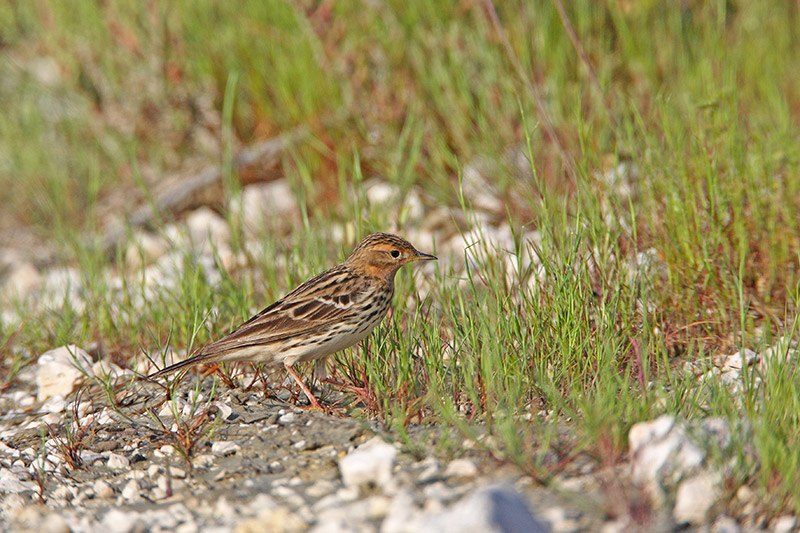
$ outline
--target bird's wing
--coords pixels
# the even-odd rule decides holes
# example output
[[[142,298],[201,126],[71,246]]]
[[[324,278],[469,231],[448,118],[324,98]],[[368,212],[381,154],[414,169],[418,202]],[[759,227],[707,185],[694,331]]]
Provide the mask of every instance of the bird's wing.
[[[204,347],[198,355],[205,358],[244,347],[271,344],[294,336],[312,334],[318,330],[324,330],[331,324],[345,319],[357,310],[370,293],[368,283],[352,275],[347,269],[338,266],[307,281],[278,301],[258,313],[234,331],[221,339]]]

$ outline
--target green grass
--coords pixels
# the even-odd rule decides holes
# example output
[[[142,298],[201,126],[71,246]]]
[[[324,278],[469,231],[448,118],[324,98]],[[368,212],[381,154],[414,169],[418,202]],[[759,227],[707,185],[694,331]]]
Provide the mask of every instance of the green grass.
[[[486,237],[467,250],[466,272],[442,262],[417,297],[410,271],[399,274],[394,318],[381,326],[363,353],[360,348],[339,357],[338,371],[355,384],[368,384],[375,400],[359,414],[379,418],[402,436],[410,423],[442,424],[441,453],[457,453],[458,434],[467,434],[489,452],[546,481],[579,456],[605,465],[623,459],[630,425],[666,412],[690,418],[721,416],[733,422],[736,464],[727,474],[733,488],[746,483],[762,494],[768,514],[800,509],[797,474],[800,377],[792,365],[769,365],[760,383],[735,396],[722,388],[703,388],[683,375],[683,362],[770,345],[783,334],[795,339],[800,259],[800,109],[798,7],[792,2],[568,2],[567,13],[600,83],[597,92],[551,1],[496,3],[512,52],[505,50],[482,2],[190,2],[186,3],[81,2],[10,2],[0,7],[0,98],[6,111],[0,117],[0,229],[27,225],[44,238],[55,236],[61,253],[80,272],[82,306],[66,298],[54,311],[33,314],[18,304],[23,324],[0,323],[0,382],[11,387],[18,369],[54,345],[98,343],[100,353],[129,366],[140,347],[156,356],[168,346],[181,350],[215,338],[296,284],[341,259],[357,236],[393,225],[416,230],[407,213],[369,207],[362,184],[377,175],[406,193],[416,186],[435,204],[450,207],[475,222],[473,199],[459,194],[464,168],[479,158],[493,165],[488,177],[505,204],[491,219],[508,222],[516,237],[512,250],[494,250]],[[122,252],[110,257],[82,236],[97,234],[106,216],[150,195],[163,175],[204,164],[230,163],[231,141],[245,145],[304,124],[313,134],[286,153],[278,168],[293,186],[304,213],[291,235],[263,232],[263,253],[248,255],[248,267],[212,277],[186,253],[178,280],[145,298],[141,275],[126,275],[123,287],[112,287],[105,272],[122,264]],[[563,161],[513,63],[517,60],[541,96],[555,130],[575,165]],[[625,190],[600,177],[622,163],[632,176]],[[507,160],[507,149],[520,146],[531,162],[523,173]],[[238,177],[227,168],[226,196],[236,194]],[[332,228],[346,226],[346,242],[336,242]],[[522,239],[523,229],[541,236],[534,245]],[[243,235],[234,231],[233,250],[239,253]],[[634,258],[647,258],[649,265],[631,268]]]

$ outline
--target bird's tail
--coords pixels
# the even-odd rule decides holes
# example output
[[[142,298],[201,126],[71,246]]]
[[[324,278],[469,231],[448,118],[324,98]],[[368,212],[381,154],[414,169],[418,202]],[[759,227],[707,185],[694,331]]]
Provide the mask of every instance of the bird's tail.
[[[164,368],[147,376],[147,379],[155,379],[193,365],[200,363],[206,359],[207,354],[201,353],[188,358],[182,361],[180,361]]]

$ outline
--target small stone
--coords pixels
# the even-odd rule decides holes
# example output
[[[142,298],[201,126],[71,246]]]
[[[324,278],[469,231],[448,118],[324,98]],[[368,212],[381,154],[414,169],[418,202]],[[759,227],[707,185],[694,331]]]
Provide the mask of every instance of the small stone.
[[[22,301],[32,292],[41,286],[42,282],[42,276],[33,264],[23,261],[19,261],[10,265],[9,271],[1,288],[0,292],[0,296],[6,296],[8,300],[18,299]]]
[[[376,486],[385,490],[392,485],[392,470],[397,451],[394,447],[386,443],[378,437],[374,438],[360,446],[339,461],[339,469],[345,486],[351,488],[357,488],[367,485]]]
[[[112,508],[103,518],[102,523],[106,531],[110,533],[129,533],[135,530],[143,529],[144,524],[139,513],[131,512],[126,512]]]
[[[321,479],[309,486],[304,492],[307,497],[314,499],[319,499],[332,493],[336,490],[336,486],[331,480]]]
[[[215,459],[213,455],[209,454],[201,454],[196,456],[192,460],[192,466],[200,468],[208,468],[214,465]]]
[[[14,494],[19,492],[23,492],[27,490],[35,490],[36,484],[30,481],[23,481],[22,476],[19,476],[7,468],[0,468],[0,493],[10,494]]]
[[[230,230],[226,221],[214,211],[207,207],[202,207],[190,213],[186,219],[186,223],[191,241],[197,249],[211,251],[212,247],[218,247],[222,246],[226,247],[230,239]]]
[[[482,489],[467,495],[447,510],[420,521],[418,532],[423,533],[505,533],[514,532],[545,533],[549,530],[532,515],[525,500],[512,488],[500,486]]]
[[[373,206],[378,207],[384,206],[393,202],[399,195],[399,191],[393,186],[385,181],[381,181],[376,179],[377,180],[372,180],[364,185],[365,190],[368,203]]]
[[[440,467],[439,461],[432,457],[428,457],[416,465],[421,470],[416,477],[418,482],[423,483],[427,483],[434,480],[438,476]]]
[[[0,441],[0,457],[8,457],[15,458],[19,457],[20,453],[18,450],[10,447],[4,442]]]
[[[307,443],[305,440],[300,440],[292,445],[293,448],[297,450],[302,450],[306,447]]]
[[[289,226],[299,212],[298,203],[286,179],[280,179],[269,183],[250,185],[244,188],[240,198],[233,201],[229,208],[234,218],[242,221],[245,232],[251,236],[256,236],[259,232],[276,226],[281,227]]]
[[[112,497],[114,493],[113,488],[106,481],[102,480],[96,480],[92,486],[96,497],[100,499],[107,499]]]
[[[82,450],[80,453],[80,457],[83,464],[88,466],[92,464],[97,461],[104,459],[104,456],[91,450]]]
[[[39,356],[36,369],[37,397],[40,402],[58,394],[65,398],[73,389],[78,380],[84,375],[75,365],[79,365],[87,371],[91,366],[91,358],[87,352],[74,345],[58,347]]]
[[[228,456],[234,454],[242,448],[234,442],[230,441],[217,441],[212,444],[212,454],[220,456]]]
[[[47,398],[47,400],[42,404],[41,411],[48,413],[60,413],[66,410],[67,404],[65,397],[61,394],[56,394]]]
[[[114,453],[109,453],[108,456],[107,467],[112,470],[118,471],[127,469],[130,467],[130,463],[129,459],[121,455]]]
[[[478,473],[478,468],[474,461],[463,458],[451,461],[447,466],[444,475],[445,477],[470,478],[475,477]]]
[[[729,516],[725,515],[721,515],[715,520],[710,529],[710,533],[740,533],[741,530],[736,520]]]
[[[697,525],[704,524],[707,520],[710,512],[720,496],[719,481],[718,476],[707,473],[702,473],[681,482],[678,487],[673,515],[677,523],[681,524],[686,523]]]
[[[791,515],[785,515],[778,518],[773,521],[772,526],[773,533],[788,533],[796,531],[797,521],[796,517]]]
[[[541,518],[545,521],[549,523],[551,532],[554,533],[571,533],[580,529],[577,520],[568,516],[566,510],[561,507],[554,506],[546,509],[541,513]]]
[[[279,417],[278,422],[281,424],[289,424],[296,421],[297,420],[297,416],[293,411],[292,413],[291,411],[284,414]]]
[[[141,491],[139,487],[138,483],[135,479],[131,479],[124,487],[121,494],[123,499],[130,501],[135,501],[141,499]]]
[[[218,519],[224,521],[233,521],[236,517],[236,509],[224,496],[219,498],[213,508],[213,515]]]
[[[73,490],[70,486],[62,485],[53,490],[53,498],[61,502],[66,502],[71,501],[74,496]]]
[[[308,524],[285,506],[278,506],[280,507],[267,508],[260,510],[255,518],[247,519],[239,523],[234,530],[234,533],[299,533],[308,530]]]
[[[703,452],[688,438],[672,416],[665,415],[651,421],[634,424],[629,433],[629,440],[633,480],[644,485],[650,496],[657,502],[662,502],[664,498],[662,483],[680,479],[693,469],[700,466],[705,458]]]

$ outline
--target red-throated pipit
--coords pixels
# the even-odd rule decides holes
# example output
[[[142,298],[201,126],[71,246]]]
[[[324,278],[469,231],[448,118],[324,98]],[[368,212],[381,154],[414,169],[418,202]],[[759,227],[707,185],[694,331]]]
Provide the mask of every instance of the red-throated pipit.
[[[196,355],[148,376],[154,378],[195,364],[237,361],[247,361],[271,364],[283,363],[286,369],[299,385],[314,407],[322,407],[292,367],[296,362],[317,361],[315,376],[325,378],[325,359],[332,354],[349,347],[366,338],[387,313],[393,296],[395,273],[405,264],[422,260],[436,260],[434,256],[420,252],[404,239],[387,233],[374,233],[364,238],[343,263],[307,281],[278,301],[264,309],[227,336],[205,346]]]

